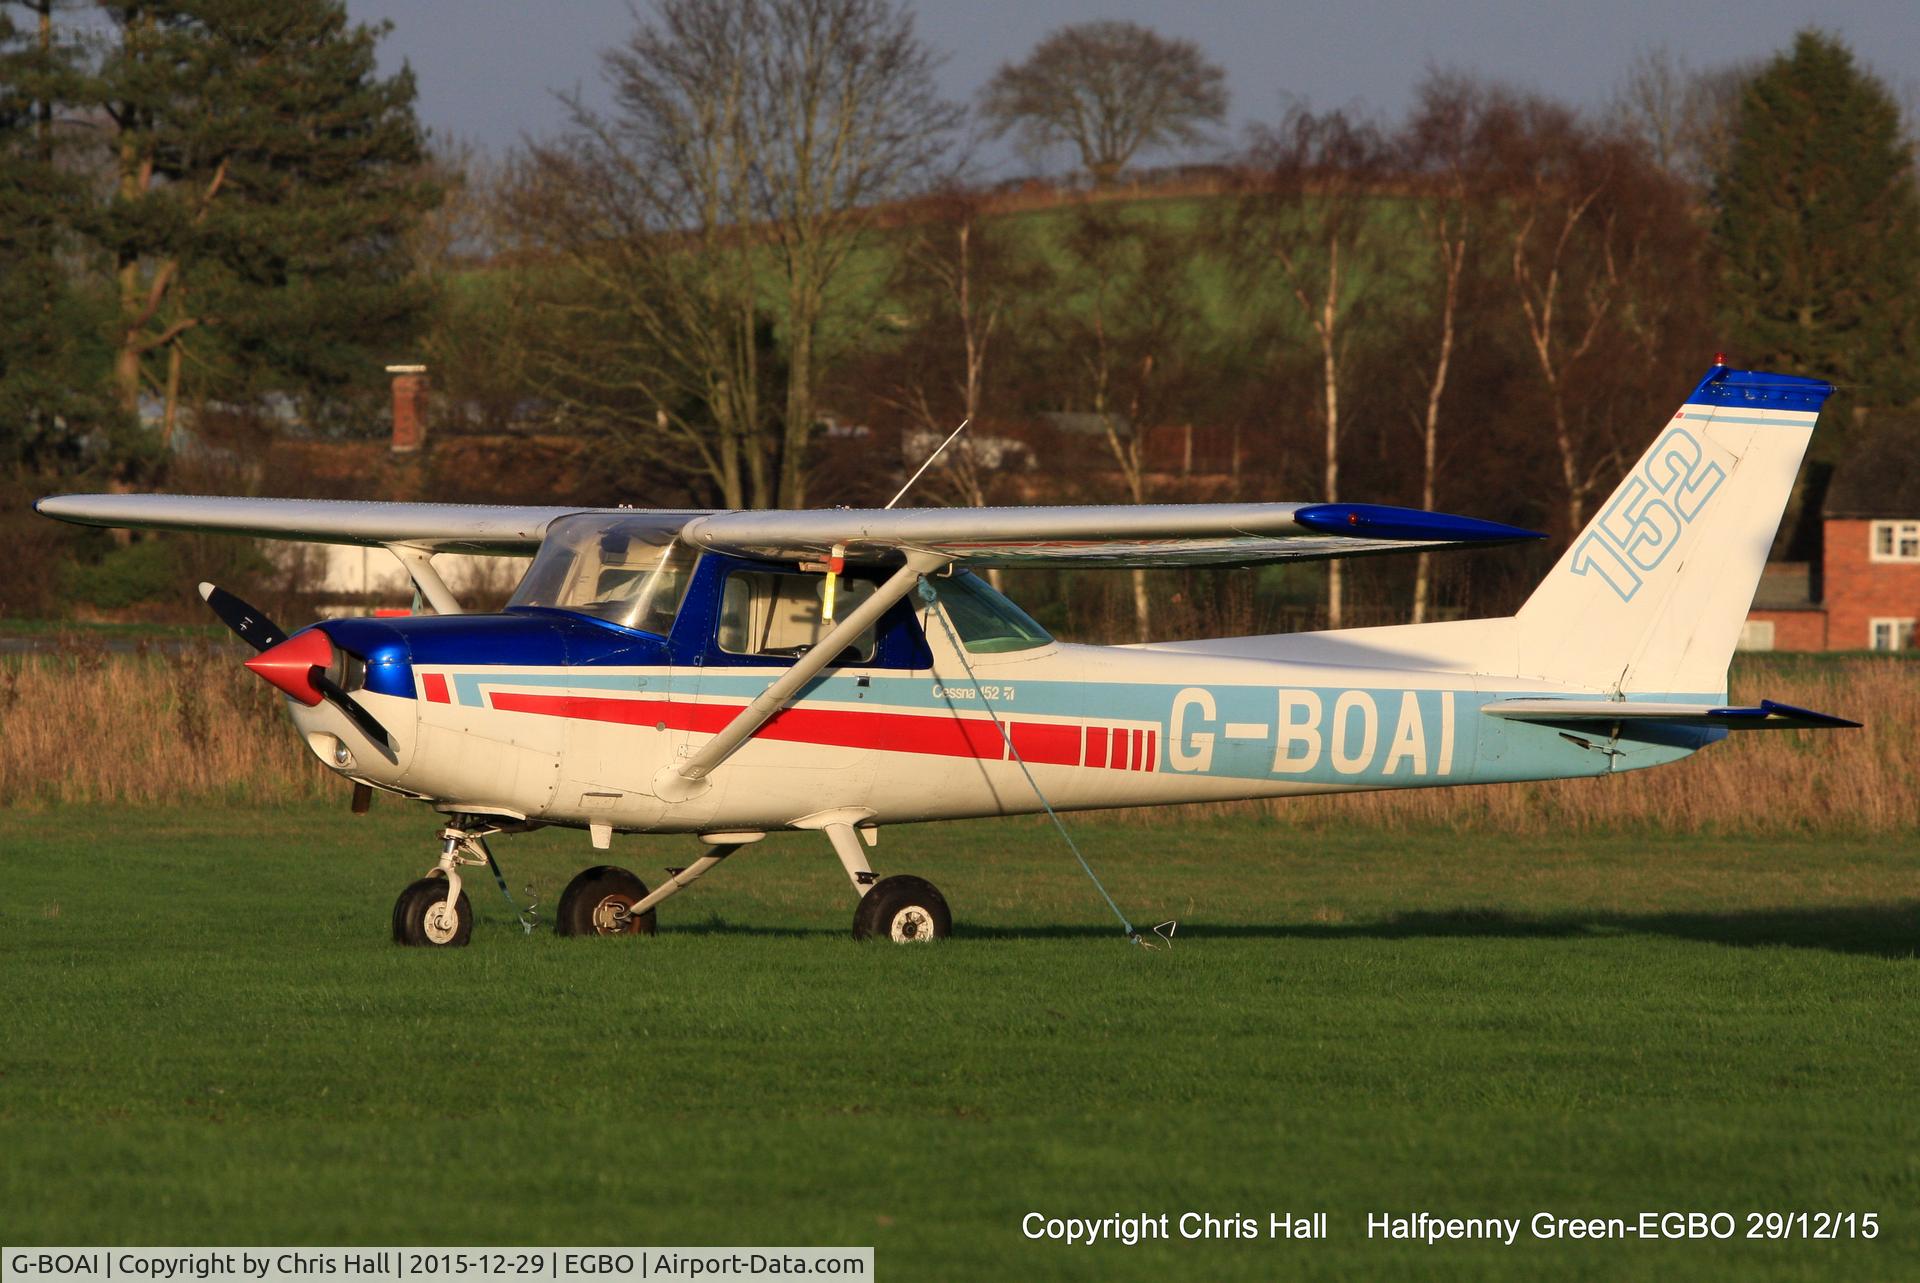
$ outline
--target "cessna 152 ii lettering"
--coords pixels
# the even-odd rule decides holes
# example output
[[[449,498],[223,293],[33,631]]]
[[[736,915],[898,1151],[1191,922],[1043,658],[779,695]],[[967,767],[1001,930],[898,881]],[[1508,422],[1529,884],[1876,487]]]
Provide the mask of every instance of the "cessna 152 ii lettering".
[[[207,601],[259,653],[246,665],[280,689],[306,748],[355,786],[357,807],[375,789],[424,802],[446,816],[437,867],[402,892],[392,914],[395,940],[428,947],[465,944],[474,923],[461,869],[495,863],[485,838],[550,824],[584,829],[602,851],[617,833],[694,835],[705,851],[652,890],[625,868],[599,863],[573,878],[557,906],[562,934],[652,934],[657,906],[772,829],[823,832],[858,897],[854,935],[912,942],[947,936],[951,914],[938,889],[914,876],[875,877],[866,853],[882,826],[920,821],[1301,794],[1602,775],[1676,761],[1736,730],[1857,725],[1784,705],[1726,706],[1728,664],[1828,383],[1715,366],[1513,617],[1112,647],[1063,644],[971,570],[996,566],[1116,567],[1221,566],[1493,544],[1538,537],[1510,526],[1441,514],[1353,503],[778,511],[600,510],[150,495],[84,495],[41,499],[38,511],[67,521],[389,547],[435,614],[319,621],[288,636],[243,602],[204,584]],[[432,565],[435,553],[535,554],[503,613],[465,614]]]

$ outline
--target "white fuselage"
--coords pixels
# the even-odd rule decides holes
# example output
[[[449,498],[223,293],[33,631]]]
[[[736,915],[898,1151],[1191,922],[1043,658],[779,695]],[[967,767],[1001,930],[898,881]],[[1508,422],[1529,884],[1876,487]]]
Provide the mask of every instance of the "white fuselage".
[[[1035,785],[1058,811],[1600,774],[1670,761],[1691,749],[1642,744],[1582,745],[1550,728],[1481,715],[1485,703],[1513,695],[1597,693],[1542,680],[1475,672],[1468,656],[1500,655],[1512,619],[1142,647],[1047,646],[1010,654],[959,654],[927,607],[920,614],[934,662],[927,669],[835,668],[711,774],[712,788],[686,801],[667,803],[653,789],[661,770],[695,751],[778,674],[765,667],[522,667],[508,664],[418,665],[416,699],[366,693],[359,696],[396,737],[396,762],[378,759],[332,707],[289,705],[316,752],[343,774],[430,800],[441,808],[627,831],[686,832],[782,829],[827,812],[860,814],[869,825],[1042,811]],[[350,767],[332,760],[335,737],[354,750]]]

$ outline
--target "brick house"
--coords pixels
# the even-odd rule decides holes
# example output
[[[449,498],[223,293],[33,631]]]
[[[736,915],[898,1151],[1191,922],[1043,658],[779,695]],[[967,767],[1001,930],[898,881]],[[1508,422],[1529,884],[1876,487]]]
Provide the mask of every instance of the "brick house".
[[[1915,621],[1920,618],[1920,423],[1908,416],[1885,416],[1860,433],[1832,478],[1822,510],[1822,554],[1819,563],[1771,563],[1766,569],[1741,639],[1742,648],[1761,650],[1903,650],[1915,645]]]

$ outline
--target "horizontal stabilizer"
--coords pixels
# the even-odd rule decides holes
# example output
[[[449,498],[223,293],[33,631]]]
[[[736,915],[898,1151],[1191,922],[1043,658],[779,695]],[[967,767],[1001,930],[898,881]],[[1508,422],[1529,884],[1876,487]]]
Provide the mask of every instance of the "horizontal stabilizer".
[[[1858,728],[1861,723],[1768,700],[1753,707],[1728,707],[1703,704],[1534,698],[1498,701],[1484,706],[1482,712],[1505,719],[1560,725],[1658,722],[1672,725],[1717,726],[1732,730],[1761,729],[1829,729]]]

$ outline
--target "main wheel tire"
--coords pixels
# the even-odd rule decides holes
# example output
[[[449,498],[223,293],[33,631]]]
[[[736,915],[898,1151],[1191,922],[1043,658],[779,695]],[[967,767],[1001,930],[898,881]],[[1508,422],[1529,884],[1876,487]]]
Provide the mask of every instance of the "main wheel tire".
[[[913,876],[897,875],[881,879],[870,888],[860,902],[854,918],[853,934],[856,939],[890,940],[897,943],[917,943],[945,939],[951,935],[951,913],[941,893],[929,881]]]
[[[584,870],[571,881],[561,895],[556,914],[555,927],[557,934],[565,936],[651,935],[656,933],[656,915],[652,909],[636,917],[626,911],[648,894],[648,888],[640,878],[622,867],[602,865]]]
[[[449,915],[446,904],[447,881],[442,877],[422,877],[404,889],[396,901],[393,912],[392,929],[395,942],[407,946],[434,947],[461,947],[469,943],[474,920],[469,898],[464,890],[460,893],[453,912]]]

